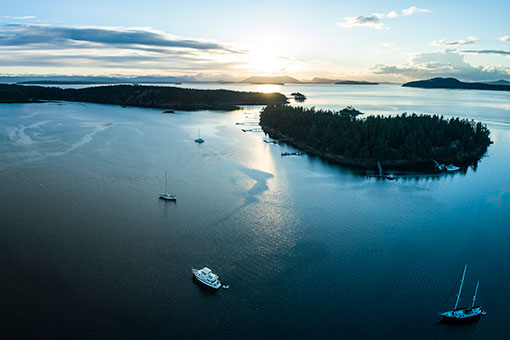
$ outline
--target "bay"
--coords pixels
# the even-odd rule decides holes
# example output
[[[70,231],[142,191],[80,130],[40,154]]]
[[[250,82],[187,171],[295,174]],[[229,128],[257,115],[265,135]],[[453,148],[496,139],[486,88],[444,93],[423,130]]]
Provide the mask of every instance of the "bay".
[[[231,112],[205,111],[165,114],[158,110],[83,103],[0,104],[0,262],[3,337],[76,338],[219,338],[223,339],[296,338],[504,338],[510,336],[505,311],[510,299],[506,284],[510,276],[508,263],[510,234],[510,97],[506,92],[414,89],[386,83],[376,86],[304,85],[181,84],[185,87],[304,93],[308,99],[301,105],[337,110],[349,105],[369,114],[425,113],[472,119],[488,124],[494,142],[478,165],[454,174],[401,176],[397,181],[383,181],[365,177],[363,171],[337,166],[309,156],[281,157],[281,152],[294,150],[288,146],[263,143],[263,133],[242,132],[240,128],[257,125],[259,106]],[[466,263],[468,268],[462,303],[469,304],[476,282],[480,280],[479,301],[489,314],[476,324],[457,326],[440,325],[438,313]],[[191,268],[210,266],[231,289],[212,294],[191,281]],[[176,204],[157,199],[164,189],[164,171],[168,171],[169,191],[178,197]],[[194,143],[199,128],[205,144]],[[443,308],[452,308],[454,302],[451,298]]]

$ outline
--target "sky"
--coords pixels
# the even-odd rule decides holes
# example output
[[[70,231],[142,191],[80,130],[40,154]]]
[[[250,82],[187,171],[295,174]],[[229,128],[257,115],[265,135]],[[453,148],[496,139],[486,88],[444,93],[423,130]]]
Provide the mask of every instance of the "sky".
[[[356,1],[236,1],[110,0],[65,1],[59,0],[31,1],[2,1],[0,8],[0,75],[35,75],[160,76],[193,76],[200,80],[240,80],[250,76],[268,76],[287,75],[306,81],[315,77],[397,82],[441,76],[452,76],[465,81],[510,80],[510,1]]]

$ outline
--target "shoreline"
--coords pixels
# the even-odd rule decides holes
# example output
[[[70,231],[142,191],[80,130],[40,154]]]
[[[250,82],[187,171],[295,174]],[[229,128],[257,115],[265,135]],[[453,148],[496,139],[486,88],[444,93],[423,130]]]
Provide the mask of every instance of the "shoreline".
[[[266,126],[261,125],[262,131],[271,138],[294,147],[308,154],[339,165],[362,169],[378,170],[377,160],[360,160],[352,159],[329,153],[322,152],[283,134]],[[434,160],[430,159],[419,159],[414,161],[406,160],[400,160],[394,161],[384,160],[380,161],[381,166],[386,169],[403,171],[418,172],[424,172],[422,171],[428,169],[436,173]],[[465,157],[450,161],[462,167],[466,167],[477,163],[487,151],[481,152],[478,150],[465,155]]]
[[[238,91],[219,89],[194,89],[175,87],[149,86],[141,85],[113,85],[88,87],[79,89],[64,89],[56,87],[13,85],[0,84],[0,103],[40,103],[46,101],[80,102],[89,103],[104,104],[157,109],[189,111],[206,110],[232,111],[244,106],[252,105],[256,106],[263,105],[285,104],[289,101],[284,95],[276,92],[272,93]]]

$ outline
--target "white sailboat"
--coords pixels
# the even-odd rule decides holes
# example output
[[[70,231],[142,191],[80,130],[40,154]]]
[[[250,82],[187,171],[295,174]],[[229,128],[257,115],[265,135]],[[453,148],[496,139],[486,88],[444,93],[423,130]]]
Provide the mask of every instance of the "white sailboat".
[[[198,129],[198,135],[197,139],[193,140],[197,143],[199,143],[199,144],[204,142],[205,140],[200,137],[200,129]]]
[[[454,309],[446,312],[440,313],[440,315],[444,321],[457,323],[460,322],[469,322],[478,321],[481,316],[484,316],[488,313],[479,306],[475,306],[477,291],[478,293],[479,280],[477,283],[474,295],[472,301],[471,307],[458,308],[458,303],[459,303],[464,281],[467,265],[465,265],[459,290],[457,295],[457,299],[455,304]]]
[[[168,193],[167,188],[167,171],[165,171],[165,193],[161,194],[159,196],[161,199],[170,200],[176,201],[176,195],[170,194]]]

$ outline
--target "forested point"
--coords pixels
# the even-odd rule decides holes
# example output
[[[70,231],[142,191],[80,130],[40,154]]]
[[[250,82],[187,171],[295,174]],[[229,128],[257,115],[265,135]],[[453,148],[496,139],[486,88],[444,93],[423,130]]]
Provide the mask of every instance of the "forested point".
[[[281,104],[287,103],[287,99],[283,94],[275,93],[247,92],[224,90],[208,90],[188,89],[176,87],[160,86],[120,85],[101,86],[78,89],[64,89],[56,87],[28,86],[4,84],[0,84],[0,103],[25,103],[51,100],[85,102],[155,108],[186,110],[210,109],[215,110],[230,110],[237,109],[239,105],[258,105]]]
[[[337,111],[309,109],[284,105],[271,105],[264,108],[260,116],[260,124],[265,132],[274,138],[283,139],[298,147],[340,163],[366,167],[375,167],[378,161],[387,166],[397,167],[436,161],[447,164],[452,163],[464,165],[477,161],[483,156],[491,142],[489,136],[490,132],[485,124],[471,120],[456,118],[447,119],[438,115],[421,115],[404,113],[396,116],[370,116],[359,118],[354,114],[345,114],[346,110]],[[348,111],[352,112],[353,108],[348,106]]]

